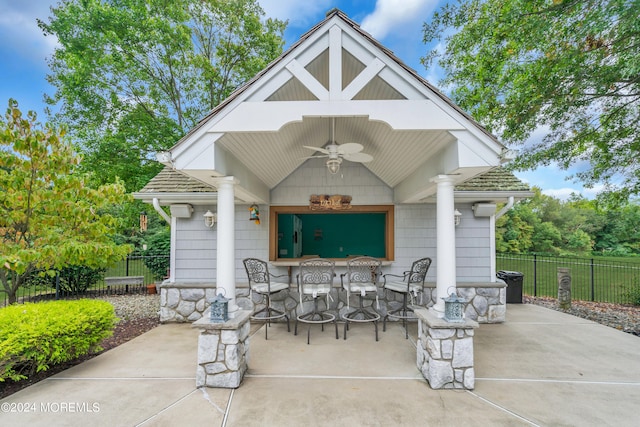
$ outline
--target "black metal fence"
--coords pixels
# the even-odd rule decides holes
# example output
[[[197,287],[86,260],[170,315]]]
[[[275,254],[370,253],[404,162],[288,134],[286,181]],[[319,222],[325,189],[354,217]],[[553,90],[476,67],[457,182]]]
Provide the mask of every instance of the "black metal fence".
[[[169,256],[160,256],[148,257],[131,255],[124,260],[106,269],[97,282],[86,286],[86,289],[78,290],[70,290],[60,286],[59,276],[40,280],[31,284],[26,285],[18,289],[17,302],[34,302],[47,300],[89,298],[100,296],[109,295],[144,294],[156,291],[155,283],[162,281],[147,265],[169,265]],[[8,305],[8,295],[3,290],[0,294],[0,306]]]
[[[587,301],[619,303],[631,303],[640,292],[640,262],[625,262],[603,258],[556,257],[536,255],[508,254],[496,254],[496,266],[497,270],[517,271],[523,274],[523,293],[532,296],[545,296],[557,298],[558,292],[558,280],[557,276],[558,268],[568,268],[571,276],[571,289],[572,299]]]
[[[557,275],[557,268],[569,268],[572,279],[572,299],[578,300],[619,303],[629,303],[640,294],[640,261],[635,263],[612,260],[605,258],[577,258],[514,254],[496,254],[496,270],[516,271],[523,274],[523,293],[527,295],[557,297],[558,282]],[[83,291],[71,292],[62,290],[56,284],[55,278],[48,282],[23,287],[18,290],[17,298],[19,302],[32,302],[44,300],[93,297],[104,295],[135,294],[154,292],[147,287],[161,281],[147,265],[169,265],[169,256],[157,257],[130,256],[126,259],[107,269],[101,279]],[[9,303],[6,292],[0,292],[0,307]],[[105,281],[105,278],[122,278],[135,277],[131,284],[124,280]]]

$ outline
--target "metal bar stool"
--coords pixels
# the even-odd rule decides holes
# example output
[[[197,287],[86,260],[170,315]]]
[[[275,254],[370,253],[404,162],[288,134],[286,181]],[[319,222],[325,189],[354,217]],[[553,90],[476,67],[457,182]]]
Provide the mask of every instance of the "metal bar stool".
[[[271,282],[271,278],[275,278],[284,277],[284,275],[278,276],[274,275],[269,272],[267,263],[262,260],[254,258],[246,258],[243,261],[248,278],[251,292],[255,292],[261,295],[266,302],[265,307],[252,314],[251,319],[265,321],[265,339],[267,339],[268,329],[272,320],[282,318],[286,319],[287,323],[288,332],[290,332],[289,316],[283,311],[276,309],[271,306],[271,295],[289,288],[289,284],[281,282]]]
[[[299,273],[297,276],[297,280],[300,297],[300,305],[299,310],[302,310],[303,300],[304,296],[313,298],[313,308],[310,312],[301,314],[297,316],[293,335],[297,335],[298,321],[309,324],[307,336],[307,343],[310,344],[310,332],[312,324],[320,324],[324,332],[324,323],[334,322],[336,334],[336,339],[338,339],[338,329],[336,320],[336,316],[326,311],[329,306],[329,300],[333,282],[335,266],[334,261],[321,258],[314,258],[300,262]],[[321,296],[325,296],[327,300],[326,309],[320,311],[318,302]]]
[[[347,310],[350,310],[350,297],[352,293],[359,295],[359,307],[346,313],[342,316],[345,322],[344,331],[344,338],[346,341],[349,322],[372,322],[374,325],[376,341],[378,341],[378,321],[381,316],[374,310],[368,310],[363,305],[363,300],[367,294],[375,294],[376,303],[379,308],[378,291],[378,283],[381,272],[381,261],[375,258],[363,256],[354,258],[347,261],[347,273],[341,274],[341,283],[343,288],[347,294]]]
[[[386,331],[386,322],[389,317],[402,319],[406,334],[406,338],[408,338],[407,319],[414,317],[408,314],[413,313],[413,309],[408,304],[408,296],[415,297],[419,293],[424,293],[424,284],[427,272],[432,262],[431,258],[422,258],[412,263],[411,271],[407,271],[402,275],[387,274],[383,275],[384,280],[383,289],[399,294],[403,295],[403,301],[400,308],[388,312],[383,319],[383,331]],[[388,280],[388,278],[395,277],[402,278],[402,280]]]

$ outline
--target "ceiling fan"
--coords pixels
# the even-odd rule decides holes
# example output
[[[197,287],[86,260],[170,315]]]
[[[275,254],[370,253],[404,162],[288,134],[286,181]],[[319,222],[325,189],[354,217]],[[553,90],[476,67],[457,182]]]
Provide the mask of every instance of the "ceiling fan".
[[[306,148],[320,152],[322,155],[312,157],[327,157],[328,159],[326,164],[331,174],[335,174],[338,172],[343,159],[352,162],[364,163],[372,161],[373,157],[371,155],[362,152],[364,147],[361,144],[352,142],[338,145],[335,140],[335,120],[333,123],[333,132],[334,134],[330,143],[323,148],[322,147],[304,146]]]

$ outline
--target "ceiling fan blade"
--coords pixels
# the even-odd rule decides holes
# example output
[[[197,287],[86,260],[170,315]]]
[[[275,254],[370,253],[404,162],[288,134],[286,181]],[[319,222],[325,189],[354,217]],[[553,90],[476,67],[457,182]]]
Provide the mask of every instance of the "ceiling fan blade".
[[[321,147],[307,146],[302,146],[305,148],[313,150],[318,151],[325,154],[329,154],[329,151]]]
[[[343,155],[343,159],[353,162],[357,162],[364,163],[369,162],[373,160],[373,156],[370,155],[365,153],[359,152],[355,153],[348,153]]]
[[[343,154],[350,154],[357,153],[363,150],[364,147],[360,144],[351,142],[352,143],[346,143],[339,145],[338,146],[338,153]]]
[[[326,158],[330,156],[328,155],[312,155],[314,156],[304,157],[300,158],[300,160],[306,160],[313,159]]]

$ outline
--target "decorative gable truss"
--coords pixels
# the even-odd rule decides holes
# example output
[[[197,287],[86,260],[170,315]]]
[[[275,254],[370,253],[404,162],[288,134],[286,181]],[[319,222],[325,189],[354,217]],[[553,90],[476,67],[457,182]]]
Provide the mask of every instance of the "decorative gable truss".
[[[323,147],[327,142],[331,120],[336,120],[339,137],[343,142],[358,141],[375,159],[365,166],[394,190],[396,203],[412,203],[424,201],[437,191],[432,178],[439,175],[455,175],[459,183],[499,165],[504,149],[500,143],[434,88],[403,64],[339,11],[334,11],[259,75],[235,93],[160,159],[166,164],[213,186],[219,176],[234,176],[237,180],[236,197],[247,202],[269,203],[269,191],[303,163],[310,153],[303,145]]]

